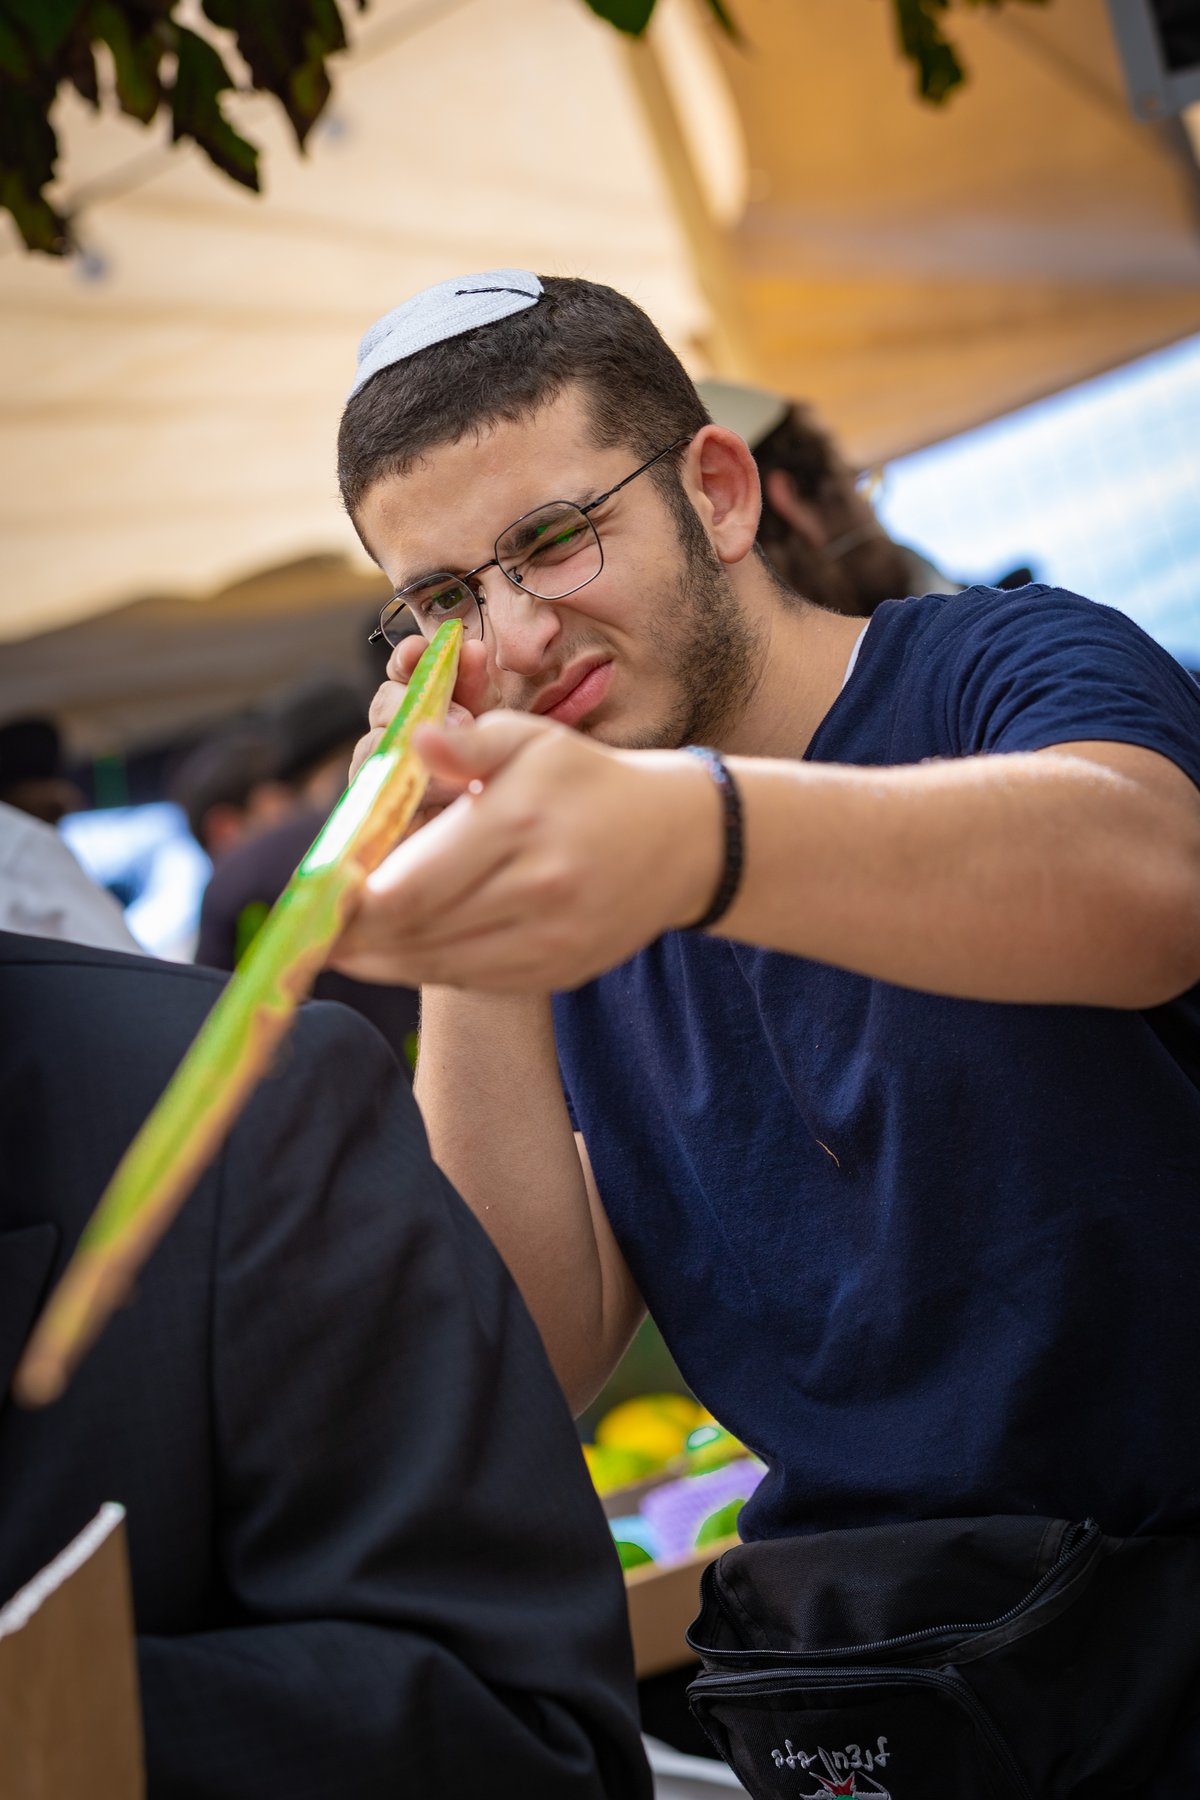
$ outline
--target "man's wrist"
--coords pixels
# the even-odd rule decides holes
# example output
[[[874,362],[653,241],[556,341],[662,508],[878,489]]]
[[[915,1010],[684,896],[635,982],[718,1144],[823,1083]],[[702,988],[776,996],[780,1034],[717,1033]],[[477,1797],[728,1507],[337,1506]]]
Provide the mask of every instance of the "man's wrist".
[[[720,797],[722,834],[722,867],[707,907],[687,924],[686,929],[697,931],[707,930],[718,924],[732,905],[741,884],[744,855],[744,831],[742,801],[737,781],[720,753],[708,746],[686,746],[685,753],[694,757],[706,771]]]
[[[693,928],[709,909],[722,879],[725,865],[725,835],[722,796],[712,775],[700,758],[683,750],[664,755],[664,766],[669,759],[671,779],[665,790],[667,830],[664,834],[664,849],[670,856],[671,893],[669,914],[663,930],[684,930]]]

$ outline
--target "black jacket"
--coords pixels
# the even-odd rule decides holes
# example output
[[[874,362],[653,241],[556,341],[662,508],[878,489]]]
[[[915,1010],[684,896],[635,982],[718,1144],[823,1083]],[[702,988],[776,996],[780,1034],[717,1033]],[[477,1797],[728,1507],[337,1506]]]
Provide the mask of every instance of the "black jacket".
[[[63,1547],[106,1499],[124,1503],[128,1521],[150,1793],[157,1800],[350,1800],[449,1800],[486,1793],[490,1800],[636,1800],[650,1792],[636,1729],[621,1580],[564,1403],[526,1310],[485,1234],[432,1163],[411,1092],[375,1031],[340,1006],[307,1006],[280,1060],[144,1271],[135,1300],[114,1319],[59,1403],[39,1414],[0,1404],[0,1599]],[[111,1172],[218,993],[220,979],[204,971],[0,933],[0,1394],[38,1310]]]

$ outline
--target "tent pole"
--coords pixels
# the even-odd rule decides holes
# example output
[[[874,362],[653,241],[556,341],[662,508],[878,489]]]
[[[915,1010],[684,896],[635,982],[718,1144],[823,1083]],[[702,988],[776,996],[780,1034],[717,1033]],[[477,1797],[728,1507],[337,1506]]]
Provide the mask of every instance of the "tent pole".
[[[621,37],[634,89],[652,137],[701,292],[711,314],[710,338],[715,374],[754,383],[763,382],[763,374],[722,231],[713,218],[702,189],[654,48],[646,38]]]

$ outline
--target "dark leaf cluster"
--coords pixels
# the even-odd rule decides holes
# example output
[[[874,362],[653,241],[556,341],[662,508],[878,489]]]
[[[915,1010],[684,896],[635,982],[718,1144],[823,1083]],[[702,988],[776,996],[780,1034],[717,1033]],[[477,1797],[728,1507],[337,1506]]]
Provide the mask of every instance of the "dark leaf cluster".
[[[966,79],[967,72],[957,52],[943,30],[943,17],[950,9],[951,0],[894,0],[899,38],[903,53],[914,65],[918,93],[925,100],[939,104]],[[962,0],[966,5],[999,7],[1005,0]],[[1025,0],[1025,4],[1046,4],[1046,0]]]
[[[937,104],[966,79],[966,71],[954,47],[943,30],[943,15],[950,10],[951,0],[892,0],[899,40],[904,56],[914,65],[918,93],[924,99]],[[653,13],[656,0],[586,0],[593,11],[624,32],[637,36],[645,29]],[[721,0],[707,0],[708,7],[725,32],[736,40],[740,37],[734,17]],[[1006,0],[962,0],[962,4],[998,7]],[[1045,4],[1047,0],[1024,0],[1028,4]]]
[[[202,0],[203,21],[219,29],[212,35],[179,22],[180,0],[0,0],[0,205],[10,211],[28,248],[61,255],[72,247],[71,221],[46,196],[56,171],[58,144],[51,114],[61,87],[71,86],[93,106],[101,104],[95,53],[103,45],[110,57],[120,110],[147,125],[165,108],[173,140],[193,139],[219,169],[251,190],[259,187],[258,151],[227,118],[222,98],[239,84],[226,59],[232,43],[245,65],[253,88],[273,95],[282,105],[301,148],[330,96],[326,59],[347,44],[339,0]]]
[[[146,125],[167,109],[173,141],[192,138],[220,170],[251,189],[259,189],[258,149],[232,125],[221,102],[238,84],[225,59],[234,44],[255,89],[273,95],[283,107],[301,148],[331,94],[326,59],[347,45],[339,0],[201,0],[202,19],[217,30],[213,36],[180,22],[181,0],[0,0],[0,207],[10,212],[28,248],[60,255],[72,248],[71,222],[48,198],[59,151],[51,113],[64,83],[99,107],[96,51],[103,45],[111,59],[119,107]],[[892,0],[901,48],[914,67],[919,95],[939,103],[965,79],[964,68],[943,27],[953,0]],[[585,0],[593,11],[623,32],[638,36],[648,25],[656,0]],[[734,7],[721,0],[705,0],[715,21],[732,40],[741,41]],[[1006,0],[958,0],[958,4],[997,7]],[[368,0],[346,0],[362,9]]]

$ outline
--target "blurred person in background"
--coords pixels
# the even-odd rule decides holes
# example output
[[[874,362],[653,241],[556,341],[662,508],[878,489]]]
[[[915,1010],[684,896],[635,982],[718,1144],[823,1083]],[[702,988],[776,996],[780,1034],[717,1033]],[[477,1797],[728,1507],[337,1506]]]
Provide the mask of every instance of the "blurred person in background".
[[[270,749],[270,789],[287,797],[280,809],[264,829],[248,831],[217,864],[202,901],[195,962],[216,969],[233,970],[243,957],[345,787],[350,758],[361,729],[363,700],[349,685],[321,679],[289,692],[264,724]],[[410,1071],[415,1055],[419,1003],[414,989],[361,982],[331,970],[318,975],[314,996],[348,1004],[376,1025],[404,1067]]]
[[[278,776],[292,791],[296,804],[318,810],[323,820],[346,788],[349,761],[361,732],[362,694],[344,681],[318,678],[291,689],[276,706],[270,718],[280,746]]]
[[[759,471],[763,505],[757,542],[785,583],[815,603],[844,614],[868,617],[882,601],[931,593],[956,594],[964,588],[917,549],[894,542],[878,518],[871,499],[876,473],[856,474],[810,407],[758,387],[707,378],[696,385],[713,421],[737,432],[749,445]],[[1010,570],[991,585],[1009,590],[1034,579],[1028,567]]]
[[[22,1587],[111,1499],[126,1506],[149,1800],[647,1800],[649,1784],[636,1730],[624,1592],[605,1523],[537,1331],[490,1241],[433,1163],[412,1095],[376,1034],[341,1006],[305,1005],[285,1050],[63,1396],[40,1412],[0,1404],[0,1598]],[[202,970],[0,934],[0,1394],[5,1394],[24,1339],[113,1169],[217,997],[220,979]]]
[[[280,748],[276,735],[265,721],[243,720],[216,730],[187,752],[168,781],[170,797],[184,810],[191,833],[216,867],[240,846],[264,832],[293,810],[295,802],[291,788],[279,775]]]
[[[54,828],[62,817],[85,806],[84,793],[63,772],[60,733],[50,720],[30,717],[0,726],[0,928],[40,937],[61,939],[107,949],[137,953],[141,948],[125,926],[118,902],[89,878]]]

